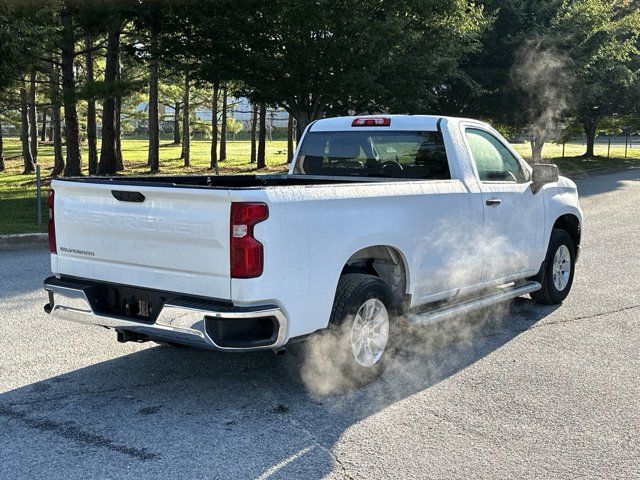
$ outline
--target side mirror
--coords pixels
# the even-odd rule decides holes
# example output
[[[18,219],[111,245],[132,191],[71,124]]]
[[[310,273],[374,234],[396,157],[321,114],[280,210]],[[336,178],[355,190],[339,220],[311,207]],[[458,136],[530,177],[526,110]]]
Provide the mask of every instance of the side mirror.
[[[536,194],[545,184],[558,182],[559,178],[559,174],[558,167],[554,164],[534,164],[532,167],[533,170],[532,175],[532,183],[531,187],[533,194]]]

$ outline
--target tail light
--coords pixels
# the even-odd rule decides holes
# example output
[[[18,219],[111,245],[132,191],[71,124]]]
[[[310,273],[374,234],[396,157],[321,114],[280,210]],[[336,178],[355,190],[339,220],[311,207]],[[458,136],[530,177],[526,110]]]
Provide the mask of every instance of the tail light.
[[[49,214],[48,229],[48,234],[49,248],[51,253],[55,254],[57,253],[57,249],[55,233],[54,205],[55,195],[54,190],[50,190],[47,201],[48,205]]]
[[[266,204],[259,203],[232,202],[231,207],[231,278],[251,278],[258,277],[262,274],[264,261],[263,246],[254,236],[254,226],[268,218],[268,208]]]

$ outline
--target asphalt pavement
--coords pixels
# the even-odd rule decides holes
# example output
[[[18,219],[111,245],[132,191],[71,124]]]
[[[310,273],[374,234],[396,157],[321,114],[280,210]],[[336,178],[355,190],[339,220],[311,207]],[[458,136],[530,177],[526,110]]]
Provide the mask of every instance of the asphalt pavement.
[[[279,358],[268,352],[237,355],[145,344],[118,344],[112,331],[57,322],[41,310],[47,299],[40,285],[49,272],[49,258],[45,249],[0,251],[0,479],[179,478],[640,478],[640,169],[579,180],[585,219],[582,253],[572,293],[561,307],[541,307],[524,298],[513,301],[505,311],[451,321],[415,331],[379,381],[349,393],[319,395],[304,369],[308,355],[304,345]]]

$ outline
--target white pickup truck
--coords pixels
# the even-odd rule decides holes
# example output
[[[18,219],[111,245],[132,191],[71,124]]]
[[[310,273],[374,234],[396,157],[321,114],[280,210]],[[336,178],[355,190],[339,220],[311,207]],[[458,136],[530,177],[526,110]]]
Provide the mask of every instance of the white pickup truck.
[[[436,116],[387,115],[316,120],[306,129],[287,175],[77,178],[53,180],[49,201],[51,266],[54,275],[43,282],[50,299],[44,310],[56,317],[116,330],[119,341],[156,341],[230,351],[269,349],[282,352],[287,344],[328,328],[341,332],[349,370],[357,375],[380,370],[390,334],[403,318],[429,323],[529,293],[535,301],[551,304],[563,302],[571,287],[581,239],[582,217],[575,183],[558,175],[555,165],[528,165],[494,129],[480,121]]]

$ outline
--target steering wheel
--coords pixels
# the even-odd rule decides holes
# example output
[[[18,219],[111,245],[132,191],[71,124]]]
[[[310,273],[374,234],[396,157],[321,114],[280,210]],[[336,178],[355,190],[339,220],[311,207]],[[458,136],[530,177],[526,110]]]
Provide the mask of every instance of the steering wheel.
[[[389,160],[391,161],[387,161],[383,162],[380,168],[381,172],[386,173],[386,172],[391,173],[400,173],[404,170],[401,164],[396,161]]]

